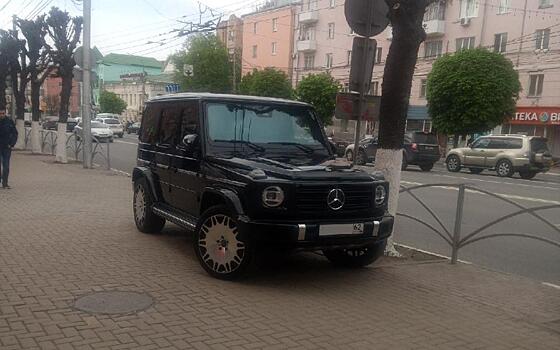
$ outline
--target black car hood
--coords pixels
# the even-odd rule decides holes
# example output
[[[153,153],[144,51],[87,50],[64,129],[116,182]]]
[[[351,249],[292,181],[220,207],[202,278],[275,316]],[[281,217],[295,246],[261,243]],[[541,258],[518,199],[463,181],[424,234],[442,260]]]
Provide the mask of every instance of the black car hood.
[[[261,175],[261,178],[275,178],[288,180],[343,181],[362,181],[383,180],[381,173],[370,174],[347,164],[334,161],[328,161],[318,165],[310,166],[296,166],[266,158],[257,157],[248,159],[235,157],[231,158],[207,157],[208,164],[218,167],[223,171],[230,172],[256,179]]]

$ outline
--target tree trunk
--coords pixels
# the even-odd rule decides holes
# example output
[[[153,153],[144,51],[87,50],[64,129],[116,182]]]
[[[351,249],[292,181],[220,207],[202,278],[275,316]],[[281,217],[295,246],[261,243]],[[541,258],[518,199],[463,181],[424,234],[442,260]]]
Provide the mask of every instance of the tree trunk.
[[[32,78],[31,87],[31,105],[32,121],[39,121],[40,119],[41,114],[40,109],[40,93],[41,83],[37,82],[37,78],[36,76]]]
[[[393,37],[385,66],[380,107],[379,146],[376,156],[375,169],[381,171],[390,184],[389,203],[389,213],[395,216],[397,211],[400,185],[403,145],[411,86],[419,48],[426,35],[423,26],[423,17],[429,0],[386,0],[390,10],[389,17],[392,23]],[[394,247],[391,235],[385,252],[389,255],[398,255]]]
[[[459,140],[459,136],[460,135],[456,134],[454,136],[453,144],[453,148],[458,148]]]
[[[68,71],[61,71],[62,85],[60,96],[60,100],[59,123],[66,123],[69,116],[69,106],[71,94],[73,74],[71,69]]]
[[[40,130],[40,126],[38,121],[32,121],[31,134],[30,133],[31,145],[32,153],[40,153],[42,152],[41,143]]]
[[[66,143],[67,139],[66,130],[67,126],[66,122],[59,122],[58,125],[57,135],[56,152],[55,162],[66,164],[68,161],[66,147]]]
[[[0,110],[5,110],[7,106],[6,95],[6,82],[7,74],[3,74],[5,71],[0,75]],[[4,67],[0,67],[0,69],[4,70]],[[3,62],[0,64],[4,64]]]

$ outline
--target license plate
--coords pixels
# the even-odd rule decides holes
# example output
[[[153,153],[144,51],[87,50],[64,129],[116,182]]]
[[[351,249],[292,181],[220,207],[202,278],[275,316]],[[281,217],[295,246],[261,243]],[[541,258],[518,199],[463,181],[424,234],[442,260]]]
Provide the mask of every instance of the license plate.
[[[343,235],[356,235],[363,234],[364,230],[364,223],[355,223],[353,224],[343,224],[321,225],[319,228],[319,236]]]

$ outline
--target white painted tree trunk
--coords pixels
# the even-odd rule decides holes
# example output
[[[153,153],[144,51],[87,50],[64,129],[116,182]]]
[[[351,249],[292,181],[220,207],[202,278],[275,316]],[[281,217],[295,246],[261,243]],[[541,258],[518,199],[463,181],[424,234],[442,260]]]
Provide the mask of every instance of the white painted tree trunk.
[[[39,154],[37,153],[42,153],[41,145],[40,130],[40,126],[38,121],[32,121],[31,132],[30,136],[32,153]]]
[[[396,217],[398,205],[399,193],[401,177],[401,169],[403,154],[403,150],[401,149],[396,150],[390,149],[378,149],[375,158],[375,170],[382,172],[389,184],[389,196],[388,209],[390,214]],[[394,246],[393,235],[391,235],[387,242],[386,253],[389,256],[401,256],[396,250]]]
[[[14,148],[20,150],[26,149],[25,148],[25,124],[24,120],[18,119],[16,121],[16,129],[18,133],[18,138],[16,144]]]
[[[58,123],[56,150],[56,155],[55,160],[57,163],[61,163],[66,164],[68,161],[66,146],[67,134],[66,136],[67,124],[65,123]]]

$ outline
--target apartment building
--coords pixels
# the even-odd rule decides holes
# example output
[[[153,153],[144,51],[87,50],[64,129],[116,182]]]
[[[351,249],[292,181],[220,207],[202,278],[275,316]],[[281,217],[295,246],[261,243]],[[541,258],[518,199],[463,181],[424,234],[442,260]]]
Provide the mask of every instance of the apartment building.
[[[254,12],[243,16],[243,29],[242,74],[244,75],[255,69],[263,69],[268,67],[272,67],[284,71],[290,78],[293,70],[292,63],[294,28],[295,5],[292,5],[292,1],[284,0],[277,0],[275,1],[269,1],[260,7]]]
[[[481,46],[501,53],[511,60],[518,71],[523,89],[519,99],[516,116],[495,131],[547,136],[554,156],[560,156],[560,0],[455,0],[436,2],[427,9],[424,20],[427,40],[421,45],[411,93],[407,126],[408,130],[431,130],[431,124],[426,105],[426,81],[434,60],[444,54]],[[353,35],[344,17],[344,0],[303,0],[296,8],[294,70],[292,77],[295,84],[308,73],[329,72],[347,87]],[[392,38],[391,28],[389,27],[376,37],[377,43],[376,63],[373,74],[371,94],[380,95],[385,61]],[[373,132],[371,125],[368,131]]]
[[[216,34],[218,38],[227,48],[229,53],[231,54],[235,53],[239,54],[242,52],[243,44],[243,20],[235,15],[231,15],[228,20],[222,21],[218,25],[216,30]]]

